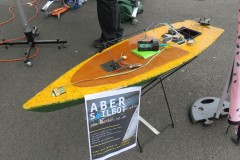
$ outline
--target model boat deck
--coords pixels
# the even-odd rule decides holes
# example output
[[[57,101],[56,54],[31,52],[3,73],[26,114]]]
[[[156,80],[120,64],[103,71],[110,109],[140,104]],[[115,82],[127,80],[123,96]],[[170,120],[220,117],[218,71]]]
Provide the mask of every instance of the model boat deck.
[[[40,92],[24,104],[23,108],[27,110],[40,111],[52,111],[72,106],[78,104],[83,103],[84,95],[130,86],[139,85],[163,74],[181,65],[197,56],[217,40],[224,31],[222,29],[211,26],[201,26],[198,22],[190,20],[173,24],[174,29],[180,29],[183,27],[190,29],[189,32],[185,33],[185,37],[195,40],[191,46],[186,43],[181,44],[171,43],[166,47],[161,47],[160,52],[146,59],[145,59],[133,54],[132,50],[136,49],[138,41],[145,38],[150,38],[158,39],[161,43],[163,39],[162,36],[168,32],[169,28],[168,26],[161,26],[137,35],[123,41],[106,49],[99,53],[91,57],[70,70]],[[112,65],[111,62],[120,60],[123,56],[125,57],[118,69],[107,71],[103,66],[107,64]],[[130,69],[125,66],[134,65],[139,63],[140,67],[132,68]],[[191,30],[195,31],[202,34],[196,35],[190,33]]]

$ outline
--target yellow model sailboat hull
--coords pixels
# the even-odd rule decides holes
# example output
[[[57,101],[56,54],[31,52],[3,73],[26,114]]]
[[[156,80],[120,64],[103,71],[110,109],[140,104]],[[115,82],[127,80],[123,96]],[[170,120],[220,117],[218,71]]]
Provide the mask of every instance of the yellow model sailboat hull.
[[[24,104],[23,107],[25,110],[40,111],[52,111],[72,106],[83,103],[84,95],[120,88],[141,84],[171,70],[196,57],[217,40],[224,31],[223,29],[218,28],[211,26],[201,26],[198,22],[190,20],[185,21],[176,23],[172,25],[176,29],[184,27],[200,32],[202,34],[194,38],[194,44],[192,45],[184,44],[167,47],[159,53],[149,58],[144,59],[133,54],[131,50],[137,48],[137,42],[145,37],[153,37],[161,40],[163,34],[167,33],[169,28],[166,26],[162,26],[130,38],[110,47],[86,60],[73,68],[64,74]],[[123,62],[127,64],[142,64],[141,67],[134,69],[122,69],[115,71],[107,71],[103,69],[103,64],[111,61],[112,59],[117,60],[121,57],[122,54],[127,57]],[[55,92],[53,92],[55,88]]]

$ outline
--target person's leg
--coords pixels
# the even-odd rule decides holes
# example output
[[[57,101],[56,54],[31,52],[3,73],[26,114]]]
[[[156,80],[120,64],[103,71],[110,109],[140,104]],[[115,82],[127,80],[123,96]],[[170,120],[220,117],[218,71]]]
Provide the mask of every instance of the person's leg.
[[[122,37],[123,33],[123,29],[121,25],[120,12],[120,10],[118,4],[118,0],[97,0],[97,9],[99,22],[102,32],[101,37],[105,40],[107,41],[112,40],[117,38]]]
[[[102,30],[100,31],[105,30],[105,22],[104,18],[106,10],[105,8],[107,4],[105,0],[97,0],[97,13],[99,24],[101,29]],[[101,32],[101,36],[97,39],[93,42],[95,43],[93,43],[94,47],[98,48],[102,48],[105,46],[103,46],[106,41],[107,41],[105,37],[104,37],[102,33]]]
[[[117,16],[116,17],[117,21],[116,22],[117,26],[116,30],[117,28],[116,33],[116,38],[121,38],[123,36],[124,30],[124,29],[121,24],[121,17],[120,8],[118,4],[117,6]]]

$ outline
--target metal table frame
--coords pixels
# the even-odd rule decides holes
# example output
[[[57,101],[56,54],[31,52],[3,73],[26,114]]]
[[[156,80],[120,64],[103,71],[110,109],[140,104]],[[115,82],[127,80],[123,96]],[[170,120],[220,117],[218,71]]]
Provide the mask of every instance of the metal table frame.
[[[197,55],[190,60],[186,62],[185,62],[181,65],[165,73],[153,79],[142,87],[142,92],[141,97],[143,96],[152,89],[160,83],[161,85],[162,90],[164,94],[164,99],[165,99],[168,111],[171,121],[171,125],[173,129],[175,125],[174,124],[173,118],[169,103],[166,92],[163,82],[163,80],[164,80],[188,64],[198,57]],[[161,133],[157,130],[150,124],[140,116],[139,120],[150,129],[153,133],[157,135]],[[138,144],[141,154],[143,151],[143,149],[140,143],[139,139],[137,139]],[[165,128],[169,126],[168,124],[167,126],[163,128]]]

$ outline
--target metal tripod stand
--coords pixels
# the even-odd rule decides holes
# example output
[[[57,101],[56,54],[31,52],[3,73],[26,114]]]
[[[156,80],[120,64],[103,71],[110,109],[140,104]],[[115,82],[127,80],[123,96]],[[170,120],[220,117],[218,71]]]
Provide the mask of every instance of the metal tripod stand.
[[[37,44],[63,44],[63,47],[66,47],[67,41],[60,41],[59,39],[53,40],[35,40],[35,36],[36,38],[39,34],[38,29],[37,27],[30,27],[30,25],[28,23],[25,13],[23,9],[23,7],[20,0],[16,0],[16,4],[18,9],[19,14],[21,18],[22,24],[24,29],[24,33],[26,38],[26,41],[10,42],[5,42],[0,44],[1,45],[19,45],[26,44],[28,45],[27,49],[25,53],[26,56],[24,60],[24,64],[25,62],[28,67],[32,66],[32,62],[30,60],[30,55],[32,47],[33,47]]]

